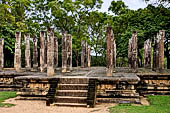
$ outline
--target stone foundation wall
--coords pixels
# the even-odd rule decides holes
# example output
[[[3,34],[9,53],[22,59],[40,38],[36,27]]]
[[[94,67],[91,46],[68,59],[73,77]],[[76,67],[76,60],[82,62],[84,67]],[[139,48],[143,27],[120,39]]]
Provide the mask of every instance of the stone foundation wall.
[[[13,73],[4,74],[6,73],[0,73],[0,91],[18,91],[16,90],[20,88],[23,86],[19,83],[16,83],[15,81],[15,77],[20,76],[24,76],[19,74],[17,75]]]
[[[134,79],[133,75],[130,74],[125,76],[120,75],[113,77],[100,77],[92,78],[96,81],[95,84],[88,84],[89,93],[88,92],[90,99],[93,100],[89,95],[93,94],[93,97],[97,102],[102,103],[140,103],[140,101],[139,97],[151,94],[168,95],[170,94],[170,75],[169,73],[165,74],[155,73],[143,74],[139,73],[137,74],[138,78]],[[58,83],[58,81],[62,81],[61,79],[56,77],[48,77],[41,74],[42,75],[31,75],[31,72],[29,76],[28,77],[28,73],[0,72],[0,91],[18,91],[18,95],[25,98],[26,99],[32,98],[41,99],[46,99],[52,90],[57,88],[52,86]],[[74,80],[76,78],[69,78],[70,83],[75,83]],[[97,93],[91,92],[89,92],[89,91],[93,91],[94,89]],[[82,79],[83,80],[81,83],[85,82],[89,82]],[[67,81],[63,81],[64,82],[69,82]],[[78,90],[82,90],[80,89],[75,89]]]
[[[156,94],[161,95],[169,95],[170,93],[170,74],[138,74],[138,75],[140,78],[140,82],[139,82],[137,87],[136,88],[140,95],[146,95],[153,94],[158,95]]]
[[[23,77],[17,77],[16,80],[18,82],[22,82],[22,88],[19,89],[17,93],[20,97],[20,99],[36,99],[40,100],[42,99],[46,99],[46,98],[48,94],[49,92],[50,94],[49,89],[55,84],[53,83],[57,83],[55,82],[59,80],[56,78],[39,77],[33,77],[29,78]]]
[[[102,103],[140,103],[139,94],[136,90],[135,87],[136,89],[136,84],[131,84],[127,82],[120,81],[114,82],[110,81],[110,82],[103,81],[99,81],[99,84],[97,86],[97,101]]]

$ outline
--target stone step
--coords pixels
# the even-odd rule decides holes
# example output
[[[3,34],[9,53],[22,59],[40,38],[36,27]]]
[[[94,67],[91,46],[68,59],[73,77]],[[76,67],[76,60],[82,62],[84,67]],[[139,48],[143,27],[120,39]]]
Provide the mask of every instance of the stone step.
[[[80,97],[66,96],[56,96],[54,99],[54,103],[86,103],[87,101],[87,97]]]
[[[24,98],[23,96],[19,96],[14,100],[41,100],[46,101],[48,99],[45,97],[36,97],[30,96],[32,97],[26,96],[24,94]]]
[[[58,90],[57,92],[57,96],[67,96],[80,97],[87,97],[87,92],[89,91],[85,90]]]
[[[59,84],[58,87],[59,85],[59,90],[88,90],[88,84]]]
[[[23,86],[22,85],[18,85],[6,84],[2,84],[1,83],[0,88],[22,88]]]
[[[97,103],[128,103],[128,104],[132,103],[135,104],[133,103],[137,104],[141,104],[140,99],[138,98],[97,98]]]
[[[88,84],[89,81],[88,78],[60,78],[59,83],[62,84]]]
[[[87,107],[87,104],[74,103],[54,103],[50,105],[57,106],[62,106],[75,107]]]

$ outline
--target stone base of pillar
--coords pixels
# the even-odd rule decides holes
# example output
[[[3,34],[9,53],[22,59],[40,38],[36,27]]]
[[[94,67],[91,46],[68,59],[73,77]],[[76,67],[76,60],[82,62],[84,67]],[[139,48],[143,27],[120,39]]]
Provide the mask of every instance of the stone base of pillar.
[[[17,72],[22,72],[22,70],[18,67],[16,67],[15,70]]]
[[[47,70],[48,69],[44,67],[40,67],[40,72],[46,72]]]
[[[54,68],[52,67],[48,67],[47,72],[47,76],[53,76],[54,74]]]
[[[67,69],[66,68],[62,68],[62,73],[68,72],[67,71]]]
[[[36,70],[34,71],[38,70],[38,64],[33,64],[33,70]]]
[[[106,72],[106,76],[112,76],[112,69],[108,69],[107,67]]]

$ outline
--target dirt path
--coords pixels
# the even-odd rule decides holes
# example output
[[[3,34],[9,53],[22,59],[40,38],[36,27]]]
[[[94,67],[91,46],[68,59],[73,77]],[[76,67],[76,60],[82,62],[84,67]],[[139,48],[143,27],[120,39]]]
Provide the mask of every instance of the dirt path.
[[[9,99],[4,102],[15,104],[17,105],[9,108],[1,108],[0,106],[0,113],[109,113],[109,109],[108,108],[112,106],[114,106],[114,104],[111,105],[110,103],[109,105],[107,104],[98,105],[94,108],[90,108],[76,107],[66,107],[50,106],[51,107],[46,106],[46,105],[45,101],[30,101],[26,100],[28,101],[20,100],[15,100],[15,98],[11,99]]]

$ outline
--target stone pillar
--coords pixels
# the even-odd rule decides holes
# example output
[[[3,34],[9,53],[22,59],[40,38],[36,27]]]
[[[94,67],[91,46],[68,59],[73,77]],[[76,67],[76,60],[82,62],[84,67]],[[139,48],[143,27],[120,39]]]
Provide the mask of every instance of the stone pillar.
[[[92,46],[88,45],[88,67],[91,67],[91,54],[90,56],[91,51],[91,47]]]
[[[144,44],[144,67],[147,68],[151,69],[152,67],[151,63],[152,65],[151,61],[152,55],[152,41],[149,39],[145,41]]]
[[[38,68],[38,59],[37,61],[38,57],[37,44],[38,41],[36,37],[34,37],[33,40],[33,69],[37,70]]]
[[[81,40],[81,67],[83,68],[87,67],[87,42],[85,40]]]
[[[134,31],[133,30],[132,37],[129,41],[128,56],[129,62],[128,60],[130,68],[132,68],[133,73],[134,72],[137,72],[138,65],[137,61],[138,63],[137,54],[138,56],[137,45],[137,33],[138,32]]]
[[[128,64],[131,69],[132,65],[131,67],[132,57],[132,38],[129,39],[128,52]]]
[[[115,39],[113,34],[113,68],[116,68],[116,44]]]
[[[158,49],[159,48],[158,45],[159,45],[158,42],[159,44],[158,39],[159,39],[158,36],[159,38],[158,33],[156,37],[154,37],[154,41],[153,54],[153,70],[156,71],[158,67],[158,65],[159,59],[158,61],[159,57],[159,55],[158,52],[159,54]]]
[[[67,61],[67,72],[71,72],[72,70],[72,37],[69,33],[66,37],[66,50],[67,58],[66,56],[67,60],[66,63]]]
[[[16,32],[15,36],[16,36],[15,46],[15,50],[14,61],[14,67],[17,72],[20,72],[21,70],[21,44],[20,46],[21,42],[21,32]]]
[[[67,64],[67,59],[66,46],[66,33],[63,33],[62,36],[62,72],[66,72]]]
[[[157,37],[155,37],[154,42],[154,46],[153,61],[153,70],[155,71],[159,70],[157,71],[162,71],[164,68],[164,42],[165,32],[166,31],[163,30],[159,31],[159,34],[157,34]]]
[[[26,70],[30,70],[31,68],[31,60],[30,56],[31,58],[30,51],[30,34],[26,34],[24,35],[25,41],[25,66]]]
[[[47,67],[47,56],[48,44],[48,40],[45,40],[45,48],[44,55],[45,53],[44,58],[44,68],[46,71]]]
[[[159,33],[159,71],[162,71],[164,68],[164,43],[165,31],[164,30],[160,30]]]
[[[54,39],[54,68],[57,68],[58,66],[58,40],[56,36]]]
[[[112,76],[113,66],[113,34],[112,27],[107,27],[107,40],[106,38],[107,42],[107,46],[106,57],[106,66],[107,64],[106,71],[106,75],[108,76]]]
[[[133,31],[132,38],[132,66],[133,72],[137,72],[138,64],[138,57],[137,59],[138,55],[138,53],[137,49],[138,51],[137,44],[137,32],[135,31]]]
[[[53,76],[54,74],[54,29],[50,28],[49,30],[48,28],[47,36],[47,40],[48,44],[47,47],[48,45],[47,50],[47,75],[49,76]]]
[[[40,71],[43,72],[44,72],[44,67],[45,69],[44,65],[45,67],[45,33],[46,32],[42,31],[40,33]]]
[[[4,67],[4,54],[3,49],[4,43],[4,39],[0,38],[0,69],[1,71]]]

